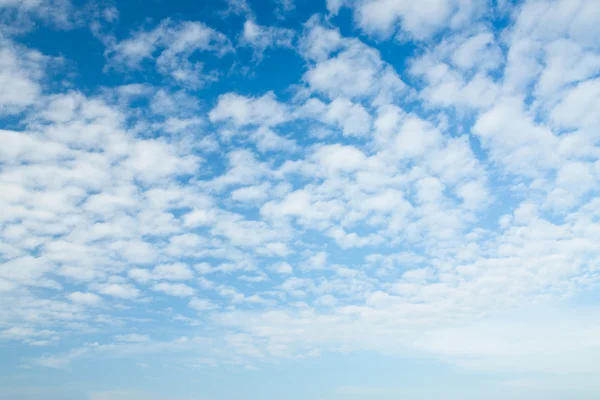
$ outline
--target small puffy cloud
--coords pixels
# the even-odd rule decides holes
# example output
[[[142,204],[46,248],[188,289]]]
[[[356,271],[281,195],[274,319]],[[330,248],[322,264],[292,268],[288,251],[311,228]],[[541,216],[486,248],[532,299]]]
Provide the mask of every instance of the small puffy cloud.
[[[204,311],[210,311],[218,308],[218,306],[210,301],[205,299],[195,298],[188,303],[189,307],[196,310],[201,312]]]
[[[351,137],[353,136],[358,137],[365,136],[369,134],[371,127],[371,116],[361,104],[354,103],[344,98],[337,98],[328,104],[325,104],[318,99],[312,98],[307,101],[303,106],[298,109],[296,114],[300,118],[307,118],[319,120],[327,124],[339,127],[343,135]]]
[[[269,194],[270,184],[266,183],[261,183],[263,184],[252,186],[248,186],[237,189],[231,192],[231,198],[236,201],[243,202],[254,202],[263,200],[267,198]]]
[[[300,42],[301,53],[310,60],[310,67],[303,77],[310,90],[333,99],[340,97],[351,99],[371,98],[374,103],[388,102],[405,91],[406,86],[392,67],[381,59],[379,51],[365,44],[357,39],[342,38],[337,30],[324,25],[317,19],[313,18],[307,23],[304,34]],[[328,56],[337,51],[333,57]]]
[[[530,114],[524,112],[521,100],[514,98],[503,98],[491,108],[479,116],[472,129],[474,134],[480,138],[484,147],[489,149],[491,158],[509,171],[520,174],[535,176],[557,164],[559,155],[557,154],[558,138],[546,126],[536,123]]]
[[[186,297],[193,296],[195,292],[193,288],[184,284],[180,283],[174,283],[160,282],[152,285],[151,288],[152,290],[166,294],[171,296],[182,297]]]
[[[179,155],[177,149],[173,146],[163,141],[155,140],[145,140],[137,142],[129,158],[125,161],[124,165],[129,168],[139,179],[149,182],[159,180],[174,175],[192,174],[199,167],[201,160],[199,157],[191,155]],[[160,160],[160,164],[153,161]]]
[[[291,274],[293,273],[293,269],[291,265],[286,262],[282,262],[271,266],[270,269],[274,272],[284,275]]]
[[[255,56],[261,58],[264,52],[264,51],[272,47],[291,47],[295,34],[294,30],[276,27],[268,27],[259,25],[251,20],[246,20],[244,24],[243,31],[239,41],[241,45],[252,47],[255,51]]]
[[[92,306],[97,305],[102,303],[102,298],[94,293],[72,292],[67,296],[73,303],[87,305]]]
[[[30,30],[41,21],[41,22],[49,24],[60,29],[70,29],[77,25],[81,22],[80,17],[78,12],[70,0],[2,0],[0,3],[0,8],[3,12],[3,20],[10,21],[7,27],[1,28],[8,33],[22,33]]]
[[[108,284],[105,284],[98,287],[99,292],[105,295],[127,300],[136,298],[140,296],[140,291],[134,286],[130,284],[123,284],[112,283]]]
[[[192,279],[194,275],[191,269],[184,263],[178,262],[179,263],[167,264],[162,264],[157,266],[153,269],[153,273],[157,279],[174,280],[185,280]]]
[[[365,0],[327,0],[327,6],[330,12],[337,14],[342,6],[351,7],[354,12],[355,23],[366,33],[382,37],[388,37],[398,30],[405,32],[417,39],[425,39],[446,28],[460,28],[484,11],[486,4],[485,0],[477,0],[466,2],[458,0],[432,0],[416,3],[409,0],[398,0],[394,1],[378,0],[371,1]]]
[[[467,182],[459,187],[457,190],[458,195],[462,198],[465,206],[470,209],[477,209],[485,205],[489,200],[489,195],[488,190],[486,186],[480,182]]]
[[[305,23],[303,35],[298,45],[301,53],[305,58],[316,62],[326,60],[334,52],[345,46],[345,40],[341,35],[338,29],[333,29],[324,25],[322,20],[316,16],[313,16]]]
[[[360,169],[365,165],[367,158],[363,152],[353,146],[345,146],[338,144],[328,145],[317,147],[313,156],[320,167],[328,173],[350,172],[354,172]]]
[[[125,334],[123,335],[116,335],[113,337],[115,341],[119,342],[134,343],[146,342],[150,341],[150,340],[149,336],[141,334]]]
[[[287,105],[278,101],[273,92],[269,92],[260,97],[248,97],[233,93],[229,93],[219,96],[217,104],[209,113],[209,118],[212,123],[221,125],[219,132],[226,142],[236,138],[248,138],[255,143],[260,152],[279,151],[294,151],[297,147],[295,141],[278,134],[273,130],[277,126],[289,121],[291,117]]]
[[[32,346],[47,346],[58,340],[57,332],[48,329],[38,330],[24,326],[16,326],[0,331],[0,339],[7,340],[17,340]]]
[[[43,77],[44,73],[44,67],[48,60],[47,57],[36,51],[27,49],[16,45],[5,39],[0,36],[0,85],[3,89],[0,93],[0,116],[18,113],[27,107],[33,105],[39,98],[41,91],[41,86],[40,81]]]
[[[425,86],[419,95],[432,107],[453,107],[462,112],[468,109],[477,109],[489,107],[496,99],[500,93],[500,86],[490,73],[503,65],[504,57],[498,41],[492,32],[485,30],[476,30],[467,34],[457,34],[443,41],[438,45],[412,61],[409,70],[411,74],[423,79]]]
[[[326,252],[320,251],[322,252],[318,252],[315,254],[310,256],[304,263],[305,268],[311,270],[318,269],[322,269],[326,267],[327,263],[328,256]]]
[[[210,52],[221,56],[233,50],[229,39],[223,34],[211,28],[200,22],[191,21],[173,22],[167,18],[152,30],[135,32],[131,37],[117,42],[105,51],[109,58],[109,66],[117,68],[125,67],[138,69],[145,60],[153,60],[159,73],[169,77],[177,84],[193,88],[199,88],[217,79],[217,71],[205,72],[203,63],[198,61],[190,61],[191,56],[197,52]]]
[[[193,271],[185,264],[181,262],[169,264],[162,264],[158,265],[151,270],[147,269],[136,268],[128,270],[128,276],[133,279],[139,282],[146,283],[150,281],[168,280],[175,281],[192,279],[194,275]]]
[[[286,105],[277,101],[275,94],[273,92],[269,92],[260,97],[248,97],[233,93],[229,93],[219,96],[217,104],[209,113],[209,117],[212,122],[230,122],[237,127],[243,127],[251,125],[272,126],[285,122],[288,118],[288,113]]]

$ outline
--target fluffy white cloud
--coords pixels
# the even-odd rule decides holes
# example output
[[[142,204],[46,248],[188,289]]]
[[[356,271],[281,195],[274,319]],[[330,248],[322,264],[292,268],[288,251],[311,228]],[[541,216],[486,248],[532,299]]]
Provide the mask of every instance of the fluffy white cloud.
[[[0,11],[3,17],[0,23],[0,31],[6,32],[10,34],[21,33],[32,30],[40,22],[49,24],[57,27],[61,29],[69,29],[81,22],[81,16],[73,6],[70,0],[2,0],[0,3]],[[111,8],[107,7],[103,11],[107,11]]]
[[[277,134],[273,129],[277,126],[290,120],[291,118],[287,105],[278,101],[273,92],[269,92],[258,98],[244,96],[234,93],[229,93],[219,96],[217,104],[209,113],[209,119],[215,123],[225,123],[220,132],[223,139],[230,140],[237,137],[248,138],[253,141],[261,152],[276,151],[292,151],[296,149],[296,145],[294,141]]]
[[[88,305],[92,306],[97,305],[102,303],[102,298],[99,296],[92,293],[73,292],[67,296],[73,303]]]
[[[119,342],[129,342],[131,343],[146,342],[150,340],[149,336],[140,334],[126,334],[124,335],[116,335],[115,334],[114,339]]]
[[[344,136],[365,136],[370,132],[371,124],[371,116],[362,105],[353,103],[347,99],[339,97],[328,104],[325,104],[321,101],[315,98],[309,99],[297,112],[298,118],[307,118],[319,120],[323,122],[340,128]]]
[[[134,286],[130,284],[109,283],[109,284],[100,285],[97,290],[101,293],[106,295],[115,297],[123,299],[132,299],[138,297],[140,294],[139,290]]]
[[[45,64],[47,64],[49,58],[36,51],[20,47],[15,45],[8,40],[0,36],[0,85],[3,89],[0,95],[0,116],[17,113],[21,111],[28,106],[32,105],[38,100],[41,90],[40,80],[43,78]]]
[[[209,311],[218,308],[216,305],[208,300],[204,299],[194,298],[189,302],[188,306],[200,312],[205,311]]]
[[[303,79],[308,85],[310,89],[333,99],[342,96],[350,99],[359,98],[372,98],[374,102],[387,102],[404,92],[405,85],[393,68],[382,60],[378,51],[356,39],[342,38],[338,30],[322,24],[318,18],[313,17],[307,22],[300,46],[302,53],[311,63],[309,70],[304,74]],[[328,57],[331,53],[337,51],[334,57]]]
[[[135,268],[128,270],[128,276],[135,280],[144,283],[155,280],[170,280],[174,281],[185,280],[191,280],[194,276],[193,272],[186,264],[179,262],[175,263],[169,264],[162,264],[158,265],[151,270],[145,269]]]
[[[273,92],[270,92],[258,98],[250,98],[233,93],[228,93],[220,96],[216,107],[210,111],[209,117],[212,122],[230,121],[237,127],[242,127],[250,125],[259,125],[274,126],[287,120],[287,107],[283,104],[277,101]]]
[[[221,56],[233,50],[232,46],[227,36],[211,28],[200,22],[192,21],[176,22],[166,19],[150,31],[140,31],[133,33],[131,37],[115,43],[106,50],[110,67],[120,68],[124,66],[131,68],[140,68],[145,59],[155,61],[157,72],[169,77],[175,82],[180,85],[193,88],[199,88],[217,78],[217,71],[205,72],[203,63],[199,61],[190,61],[191,56],[196,52],[211,52]]]
[[[441,30],[448,28],[460,28],[484,11],[487,4],[485,0],[462,1],[458,0],[429,0],[416,3],[409,0],[327,0],[327,6],[330,12],[337,14],[342,6],[353,7],[355,23],[367,33],[385,37],[391,36],[398,28],[418,39],[425,39]]]
[[[188,297],[194,295],[194,289],[184,284],[178,283],[174,283],[160,282],[151,286],[151,289],[158,292],[161,292],[168,295],[180,297]]]
[[[500,87],[492,73],[502,66],[504,61],[500,45],[492,32],[485,30],[477,30],[464,34],[457,34],[444,40],[433,49],[412,61],[410,73],[423,79],[425,86],[419,95],[432,107],[453,107],[462,112],[469,109],[488,108],[500,94]]]
[[[258,58],[262,57],[264,51],[271,47],[291,47],[295,34],[293,30],[275,27],[267,27],[256,24],[253,20],[246,20],[243,27],[243,31],[240,40],[240,44],[254,48]]]

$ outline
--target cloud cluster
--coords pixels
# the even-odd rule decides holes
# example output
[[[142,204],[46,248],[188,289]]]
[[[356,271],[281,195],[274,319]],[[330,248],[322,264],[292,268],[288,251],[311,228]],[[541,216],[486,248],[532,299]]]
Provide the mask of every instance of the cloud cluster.
[[[330,19],[314,15],[298,31],[259,25],[249,16],[236,40],[255,51],[254,62],[276,46],[293,49],[306,66],[287,93],[276,93],[267,86],[260,92],[227,91],[201,101],[193,94],[222,71],[206,72],[198,54],[220,60],[235,53],[232,39],[201,22],[164,20],[151,29],[136,30],[127,39],[106,41],[107,67],[156,71],[167,80],[131,83],[94,91],[56,89],[43,85],[50,57],[6,37],[0,38],[0,87],[0,116],[19,120],[0,132],[0,340],[47,347],[71,335],[90,339],[65,353],[45,353],[28,364],[59,369],[84,357],[121,356],[151,352],[189,352],[211,361],[250,366],[275,359],[314,356],[327,351],[365,350],[399,354],[432,354],[467,367],[510,369],[514,364],[533,372],[599,372],[591,357],[598,357],[596,311],[568,318],[570,330],[538,340],[561,324],[535,314],[543,329],[510,315],[533,304],[542,306],[597,286],[600,272],[600,135],[600,56],[597,6],[593,0],[531,0],[510,9],[511,23],[500,31],[478,21],[487,2],[327,1],[330,14],[352,6],[356,25],[375,38],[417,39],[416,50],[403,69],[384,60],[381,51],[362,40],[343,36]],[[151,327],[160,324],[170,339],[153,337]],[[197,329],[197,336],[183,337],[178,329]]]
[[[204,63],[194,58],[196,52],[212,52],[219,56],[233,51],[231,43],[227,36],[197,21],[174,22],[167,19],[158,24],[154,29],[135,32],[129,38],[119,41],[115,41],[106,51],[109,61],[109,66],[116,68],[141,68],[144,61],[149,60],[154,61],[157,70],[160,74],[170,77],[176,84],[194,89],[200,88],[208,82],[217,79],[218,71],[204,71]]]

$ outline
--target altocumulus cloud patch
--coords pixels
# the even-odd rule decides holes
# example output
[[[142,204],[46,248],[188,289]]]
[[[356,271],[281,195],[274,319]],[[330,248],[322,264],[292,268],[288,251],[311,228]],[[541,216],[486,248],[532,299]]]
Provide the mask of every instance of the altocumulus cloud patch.
[[[597,306],[600,253],[600,6],[595,0],[457,1],[321,1],[136,2],[14,1],[0,1],[0,392],[8,398],[106,399],[445,398],[598,398],[600,387],[592,378],[600,372],[600,320]]]

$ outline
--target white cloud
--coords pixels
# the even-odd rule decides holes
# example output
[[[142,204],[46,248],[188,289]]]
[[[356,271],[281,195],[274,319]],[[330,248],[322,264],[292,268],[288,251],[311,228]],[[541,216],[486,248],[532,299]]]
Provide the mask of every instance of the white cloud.
[[[504,59],[500,46],[492,32],[485,30],[476,30],[467,34],[459,34],[451,36],[443,41],[437,46],[411,62],[410,73],[423,79],[425,86],[419,95],[432,107],[454,107],[463,113],[466,109],[488,108],[500,94],[500,87],[492,73],[503,65]]]
[[[556,151],[558,139],[548,128],[536,124],[530,115],[525,114],[522,102],[514,98],[502,98],[491,109],[480,115],[473,128],[473,132],[481,139],[483,146],[490,149],[490,155],[493,160],[503,165],[507,170],[515,173],[536,176],[540,171],[558,164],[558,155]]]
[[[0,37],[0,85],[3,89],[0,94],[0,116],[10,114],[19,113],[27,107],[33,105],[38,99],[41,92],[40,80],[43,78],[45,64],[49,61],[47,57],[36,51],[31,50],[16,46],[4,38]]]
[[[255,52],[255,57],[261,58],[266,50],[272,47],[291,47],[295,34],[293,30],[289,29],[274,27],[269,27],[258,25],[251,19],[245,21],[242,34],[240,38],[240,44],[254,48]]]
[[[146,342],[150,340],[149,336],[141,334],[126,334],[124,335],[115,335],[114,337],[115,341],[120,342],[126,342],[133,343]]]
[[[236,201],[245,202],[251,202],[260,201],[265,199],[269,196],[268,190],[270,189],[270,185],[267,183],[261,183],[263,184],[252,186],[248,186],[237,189],[231,192],[231,198]]]
[[[178,262],[180,263],[167,264],[163,264],[159,265],[154,268],[153,272],[158,279],[173,280],[186,280],[191,279],[194,277],[193,273],[189,267],[185,264]]]
[[[551,111],[550,118],[553,123],[564,129],[595,126],[600,120],[600,118],[592,112],[600,103],[600,79],[592,79],[579,83],[574,87],[566,92],[565,96],[562,99]]]
[[[151,270],[136,268],[130,269],[128,272],[128,276],[135,280],[144,283],[151,281],[166,280],[176,281],[183,280],[191,280],[194,276],[193,272],[186,264],[179,262],[169,264],[162,264],[158,265]]]
[[[233,50],[230,41],[224,34],[220,33],[200,22],[191,21],[175,22],[165,19],[151,31],[141,31],[133,33],[131,37],[118,42],[108,48],[106,53],[109,58],[109,66],[119,68],[123,66],[130,68],[139,68],[145,60],[154,60],[158,72],[169,77],[177,84],[192,88],[199,88],[217,79],[216,71],[205,72],[203,63],[198,61],[190,61],[190,57],[196,52],[212,52],[219,57]]]
[[[153,182],[173,175],[190,174],[196,171],[202,159],[192,155],[184,155],[183,157],[177,154],[178,150],[173,146],[163,141],[155,140],[141,140],[136,143],[128,159],[124,162],[124,166],[132,171],[138,179],[148,182]],[[161,160],[160,164],[155,162],[155,160]]]
[[[0,338],[7,340],[16,340],[21,341],[32,346],[45,346],[50,344],[58,339],[57,332],[49,330],[37,330],[26,327],[13,327],[0,331]]]
[[[453,0],[449,1],[443,0],[431,0],[417,3],[407,0],[376,0],[372,1],[362,0],[327,0],[327,8],[336,15],[342,6],[353,7],[355,23],[367,33],[383,37],[391,36],[398,28],[418,39],[426,39],[441,30],[448,28],[458,28],[463,26],[479,15],[484,9],[486,2],[482,0],[467,1]]]
[[[151,289],[155,291],[164,293],[168,295],[179,297],[188,297],[194,295],[194,289],[184,284],[179,283],[175,283],[159,282],[151,286]]]
[[[291,274],[293,273],[293,269],[291,265],[286,262],[283,262],[272,266],[271,269],[275,272],[279,274],[285,275],[286,274]]]
[[[302,55],[311,60],[317,61],[322,61],[328,59],[331,53],[341,48],[346,44],[338,29],[332,29],[323,25],[322,20],[317,16],[313,16],[305,23],[302,40],[298,43],[299,49]]]
[[[576,315],[567,316],[562,309],[560,316],[554,314],[551,320],[531,315],[529,320],[496,320],[480,322],[467,327],[456,327],[433,331],[417,341],[417,346],[425,348],[429,351],[449,357],[467,368],[488,370],[493,369],[517,371],[524,373],[533,371],[565,374],[574,373],[595,373],[599,370],[593,361],[598,349],[591,343],[599,328],[593,321]]]
[[[337,126],[341,129],[343,136],[365,136],[369,134],[371,126],[371,116],[362,105],[353,103],[345,98],[338,97],[327,105],[319,100],[314,98],[309,99],[297,112],[299,118],[307,118],[320,120],[327,124]]]
[[[297,0],[273,0],[275,3],[277,8],[276,15],[277,17],[281,19],[285,18],[285,16],[296,8],[295,1]]]
[[[69,0],[2,0],[0,3],[0,10],[3,14],[3,20],[0,29],[9,33],[21,33],[29,31],[39,22],[47,23],[55,26],[61,29],[69,29],[80,23],[80,16]]]
[[[215,305],[215,304],[208,300],[204,299],[195,298],[190,301],[188,305],[192,308],[198,311],[210,311],[215,309],[219,307]]]
[[[269,92],[262,96],[257,98],[251,98],[233,93],[228,93],[220,96],[217,105],[209,112],[209,118],[213,122],[231,121],[235,127],[244,127],[250,125],[274,126],[288,120],[287,107],[283,104],[277,101],[274,92]]]
[[[314,153],[314,157],[317,161],[319,166],[324,169],[329,173],[335,174],[339,172],[353,172],[362,168],[366,162],[366,156],[358,148],[351,146],[345,146],[338,144],[328,145],[318,147]]]
[[[406,86],[393,68],[382,60],[378,51],[368,46],[356,39],[341,38],[338,30],[323,25],[318,19],[312,18],[305,27],[305,33],[301,40],[300,47],[301,51],[309,60],[315,62],[303,76],[303,80],[307,83],[311,90],[333,99],[341,96],[350,99],[370,97],[376,102],[387,102],[405,91]],[[333,57],[329,57],[332,52],[342,49]]]
[[[113,283],[109,284],[100,285],[97,290],[101,293],[106,295],[123,299],[134,299],[140,295],[140,291],[134,286],[130,284],[122,284]]]
[[[85,305],[94,306],[102,303],[102,298],[99,296],[92,293],[73,292],[67,296],[72,302]]]
[[[226,2],[228,7],[223,13],[224,16],[227,16],[231,14],[238,15],[246,14],[247,15],[252,15],[252,11],[246,0],[227,0]]]

